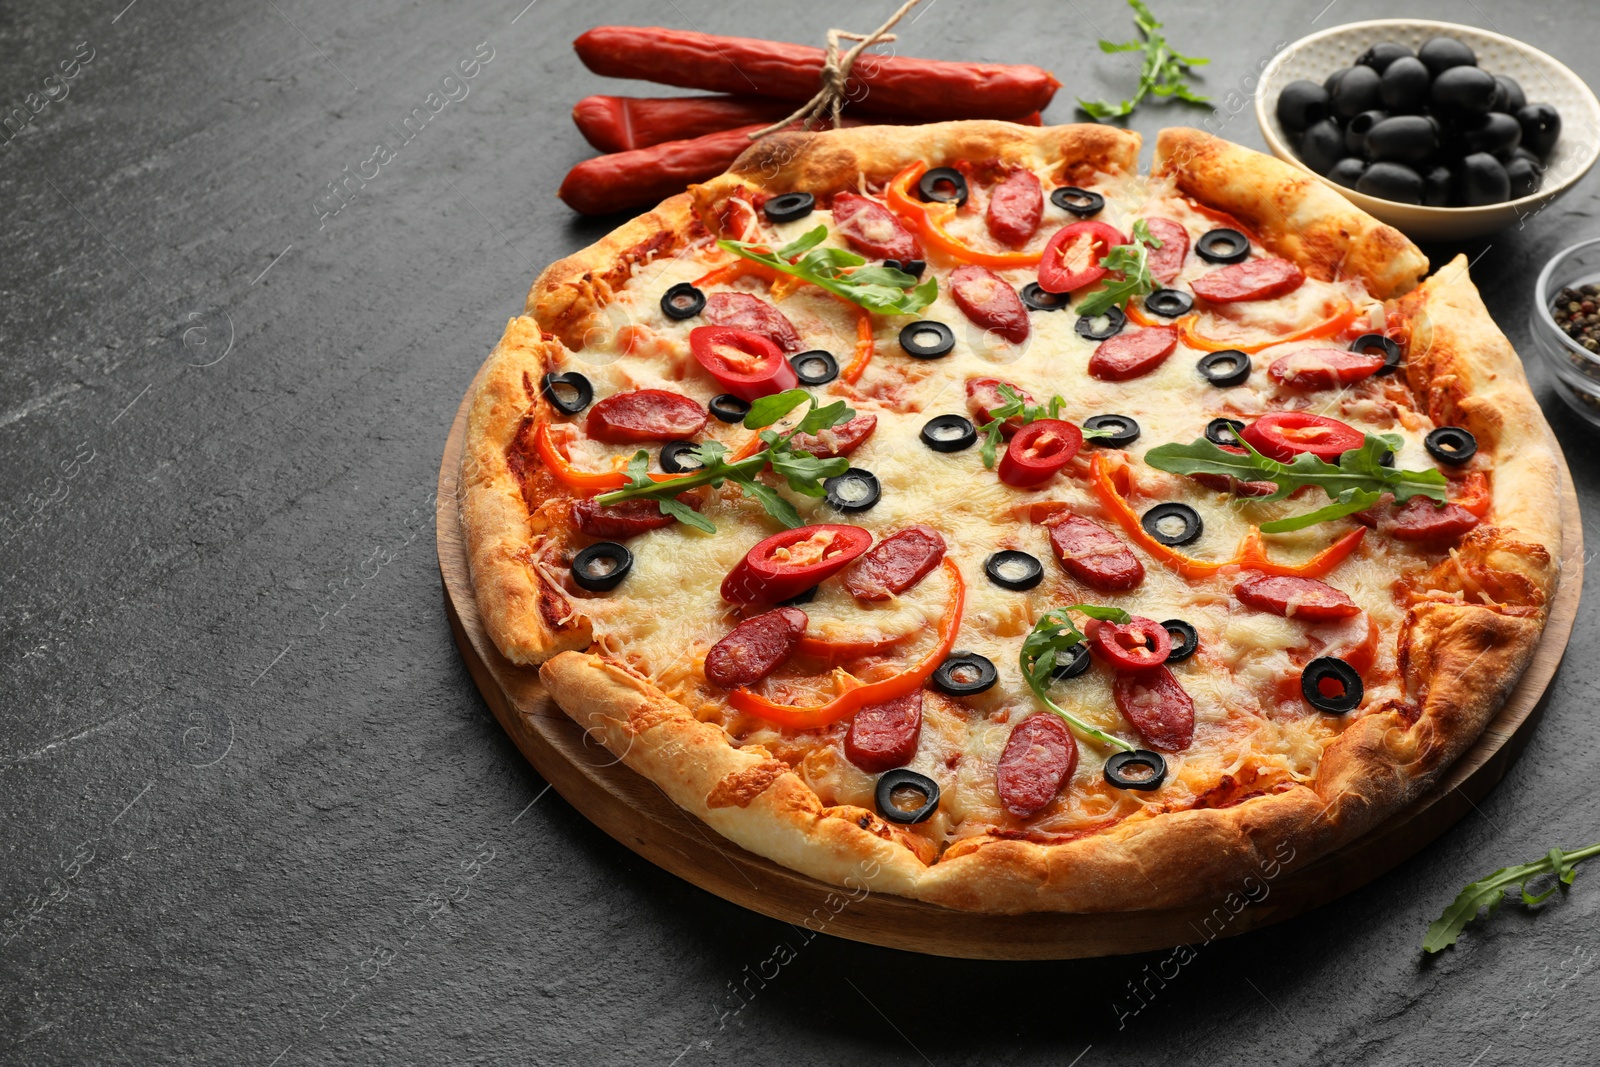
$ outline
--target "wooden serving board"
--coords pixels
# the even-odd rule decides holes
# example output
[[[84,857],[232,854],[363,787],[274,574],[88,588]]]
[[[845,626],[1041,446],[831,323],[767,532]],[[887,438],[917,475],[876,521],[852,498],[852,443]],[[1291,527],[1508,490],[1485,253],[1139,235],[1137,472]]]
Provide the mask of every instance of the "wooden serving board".
[[[1563,457],[1563,574],[1541,645],[1505,707],[1435,789],[1361,839],[1326,857],[1269,881],[1250,906],[1215,904],[1184,909],[1091,914],[1043,913],[1009,916],[974,914],[877,892],[851,901],[844,891],[790,870],[740,848],[671,802],[657,786],[625,766],[554,704],[531,668],[515,666],[500,654],[484,630],[476,605],[459,521],[458,478],[467,408],[464,399],[450,431],[440,468],[436,508],[437,541],[447,614],[462,656],[492,712],[526,758],[563,797],[602,830],[649,861],[724,899],[776,919],[857,941],[943,956],[1000,959],[1066,959],[1142,952],[1238,934],[1290,918],[1361,887],[1423,848],[1466,814],[1499,781],[1525,745],[1542,711],[1545,692],[1561,661],[1577,613],[1582,583],[1583,543],[1575,490]]]

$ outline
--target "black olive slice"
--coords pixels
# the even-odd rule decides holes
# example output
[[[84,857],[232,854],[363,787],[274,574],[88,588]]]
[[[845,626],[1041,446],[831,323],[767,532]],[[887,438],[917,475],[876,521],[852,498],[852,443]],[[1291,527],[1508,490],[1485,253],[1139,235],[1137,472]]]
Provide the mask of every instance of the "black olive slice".
[[[880,815],[887,820],[899,824],[913,824],[927,820],[938,808],[940,792],[937,782],[927,776],[903,768],[889,771],[880,776],[875,787],[875,800]],[[897,790],[911,790],[925,799],[919,807],[910,810],[902,808],[894,803],[894,797]]]
[[[693,317],[701,312],[706,302],[705,294],[691,283],[683,282],[671,286],[663,295],[660,302],[661,311],[669,318],[676,320],[685,320]]]
[[[1453,426],[1443,426],[1431,431],[1425,438],[1425,448],[1438,461],[1451,465],[1465,464],[1473,458],[1477,450],[1477,442],[1475,436],[1469,431],[1461,427]]]
[[[600,542],[581,550],[573,557],[571,568],[574,582],[582,589],[597,592],[609,591],[617,586],[627,576],[633,564],[633,556],[625,546],[614,542]]]
[[[750,410],[750,403],[732,394],[720,394],[712,399],[708,405],[709,412],[720,421],[727,423],[740,423],[747,416]]]
[[[815,207],[815,199],[812,194],[805,192],[793,192],[772,197],[763,204],[763,210],[769,220],[775,223],[782,223],[796,220],[810,215]]]
[[[907,354],[919,359],[935,359],[947,355],[954,347],[955,337],[951,328],[942,323],[930,320],[919,320],[904,327],[899,336],[899,343]]]
[[[593,386],[585,376],[576,372],[546,373],[540,380],[540,394],[556,409],[566,415],[575,415],[581,412],[592,402],[594,394]]]
[[[1202,519],[1195,509],[1185,504],[1174,502],[1167,502],[1152,507],[1140,518],[1141,525],[1148,534],[1163,545],[1174,547],[1191,543],[1200,537],[1204,528]],[[1169,532],[1169,528],[1176,522],[1181,523],[1181,530],[1176,533]]]
[[[1084,315],[1078,318],[1075,328],[1078,335],[1086,339],[1099,341],[1107,339],[1119,333],[1126,324],[1126,316],[1120,308],[1111,307],[1102,316],[1092,317]],[[1103,318],[1105,325],[1097,328],[1094,323]]]
[[[1230,264],[1241,262],[1249,257],[1250,247],[1248,238],[1239,231],[1229,228],[1217,228],[1204,233],[1195,244],[1195,251],[1200,257],[1211,263]]]
[[[954,651],[933,671],[932,682],[937,689],[951,695],[960,696],[977,695],[996,685],[998,674],[993,662],[981,655],[965,651]]]
[[[815,599],[819,588],[818,586],[813,586],[785,600],[779,602],[777,606],[797,606],[809,603]]]
[[[842,474],[825,480],[823,484],[828,504],[839,512],[852,513],[864,511],[874,506],[879,500],[881,491],[878,479],[869,471],[860,468],[850,467]]]
[[[1309,662],[1303,670],[1301,680],[1302,695],[1315,709],[1334,714],[1343,714],[1358,707],[1364,694],[1364,685],[1358,672],[1348,663],[1336,657],[1319,657]],[[1339,689],[1338,695],[1328,695],[1321,684],[1326,681],[1333,681]]]
[[[1207,440],[1219,446],[1224,445],[1239,447],[1240,443],[1238,435],[1245,428],[1246,424],[1240,420],[1225,418],[1216,418],[1208,422],[1204,431],[1204,435]]]
[[[1221,350],[1206,354],[1197,363],[1198,372],[1211,384],[1218,387],[1230,387],[1242,384],[1247,380],[1253,368],[1253,363],[1249,355],[1239,350]]]
[[[1111,435],[1087,439],[1087,443],[1100,447],[1126,448],[1137,440],[1141,432],[1141,428],[1137,421],[1128,416],[1117,414],[1106,414],[1091,417],[1083,421],[1083,428],[1090,430],[1109,430]]]
[[[1107,782],[1119,788],[1152,791],[1160,787],[1164,780],[1167,768],[1163,757],[1155,752],[1143,749],[1119,752],[1108,758],[1102,771]]]
[[[1193,305],[1193,299],[1191,295],[1180,290],[1163,288],[1153,291],[1144,298],[1143,307],[1152,314],[1166,318],[1175,318],[1191,312]]]
[[[662,446],[659,455],[659,463],[664,472],[674,474],[690,473],[704,469],[704,465],[692,454],[697,447],[698,443],[687,441],[673,441]]]
[[[922,200],[953,204],[959,207],[968,201],[969,189],[965,176],[957,169],[946,167],[929,169],[918,181],[918,190]]]
[[[1070,294],[1063,294],[1052,293],[1044,289],[1036,282],[1030,282],[1020,290],[1020,297],[1025,306],[1035,311],[1054,311],[1066,308],[1070,303]]]
[[[1172,646],[1167,659],[1168,663],[1185,661],[1198,649],[1199,636],[1195,627],[1186,621],[1179,619],[1170,619],[1161,623],[1162,627],[1167,630],[1172,639]]]
[[[1380,333],[1369,333],[1358,337],[1350,346],[1350,351],[1359,353],[1382,354],[1385,364],[1375,372],[1375,376],[1383,376],[1391,373],[1400,366],[1402,357],[1400,346],[1392,339]]]
[[[985,574],[995,584],[1007,589],[1021,591],[1033,588],[1042,581],[1044,570],[1040,560],[1028,553],[1015,550],[1002,550],[989,556],[984,563]]]
[[[1103,209],[1105,202],[1103,195],[1077,187],[1068,187],[1055,188],[1050,195],[1051,204],[1080,218],[1087,218],[1099,213]]]
[[[917,259],[912,259],[904,262],[899,267],[903,272],[920,278],[927,268],[927,264],[925,260]]]
[[[921,430],[921,439],[926,446],[937,452],[950,453],[961,451],[972,446],[977,441],[977,432],[973,423],[965,417],[955,414],[943,414],[929,420]]]
[[[1051,674],[1052,682],[1071,678],[1083,674],[1090,667],[1091,657],[1087,644],[1081,641],[1060,652],[1056,652],[1057,664]]]
[[[794,355],[789,362],[800,383],[807,386],[814,386],[826,384],[839,376],[839,367],[834,355],[824,350],[810,350]]]

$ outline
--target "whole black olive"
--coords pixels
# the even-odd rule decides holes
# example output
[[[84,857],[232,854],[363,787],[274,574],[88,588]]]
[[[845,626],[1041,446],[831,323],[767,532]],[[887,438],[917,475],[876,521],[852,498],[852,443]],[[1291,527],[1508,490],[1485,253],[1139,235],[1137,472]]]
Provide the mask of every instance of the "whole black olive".
[[[1473,50],[1455,37],[1432,37],[1423,43],[1417,51],[1418,57],[1435,76],[1448,69],[1463,66],[1476,66],[1477,59]]]
[[[1392,42],[1380,42],[1369,47],[1357,60],[1358,64],[1371,67],[1381,74],[1398,58],[1414,57],[1415,53],[1408,47]]]
[[[1345,146],[1347,151],[1353,155],[1361,155],[1365,150],[1365,140],[1368,133],[1374,125],[1389,117],[1387,112],[1375,109],[1363,112],[1350,120],[1345,129]]]
[[[1456,198],[1462,206],[1480,206],[1504,202],[1510,198],[1510,179],[1504,167],[1493,156],[1486,153],[1475,153],[1465,157],[1458,172]]]
[[[1522,128],[1522,144],[1542,159],[1547,159],[1559,137],[1561,126],[1560,116],[1556,109],[1548,104],[1534,103],[1518,109],[1516,116]]]
[[[1344,187],[1354,189],[1368,166],[1363,160],[1353,157],[1348,157],[1338,161],[1327,173],[1327,178],[1335,183]]]
[[[1323,83],[1323,87],[1331,96],[1340,79],[1352,68],[1346,67],[1334,71],[1327,76]]]
[[[1432,168],[1424,175],[1423,204],[1432,207],[1444,207],[1449,205],[1453,184],[1453,175],[1449,168],[1440,165]]]
[[[1378,107],[1381,103],[1380,76],[1372,67],[1358,66],[1348,69],[1330,92],[1330,101],[1334,113],[1342,118],[1349,119],[1364,111]]]
[[[1399,203],[1418,204],[1422,203],[1423,179],[1415,170],[1402,164],[1391,162],[1377,162],[1368,167],[1356,186],[1358,192]]]
[[[1516,156],[1504,165],[1510,184],[1510,198],[1517,199],[1531,195],[1538,191],[1542,181],[1542,167],[1535,160],[1528,157]]]
[[[1336,162],[1345,155],[1343,131],[1330,119],[1323,119],[1307,128],[1300,140],[1300,158],[1317,174],[1326,174]]]
[[[1521,124],[1512,115],[1496,112],[1492,112],[1481,117],[1480,121],[1464,128],[1462,132],[1462,144],[1468,154],[1479,152],[1497,154],[1516,148],[1520,143],[1522,132]]]
[[[1497,86],[1497,91],[1492,110],[1512,114],[1526,105],[1526,96],[1520,84],[1508,76],[1498,74],[1494,76]]]
[[[1371,127],[1365,138],[1365,152],[1373,160],[1419,164],[1430,158],[1439,148],[1437,131],[1427,117],[1415,115],[1402,115],[1384,119]]]
[[[1403,57],[1392,62],[1382,74],[1380,82],[1380,98],[1384,106],[1393,113],[1414,113],[1422,110],[1427,103],[1432,76],[1426,66],[1418,59],[1411,57]]]
[[[1434,108],[1446,113],[1481,114],[1489,112],[1499,86],[1491,74],[1475,66],[1454,66],[1436,75],[1430,88],[1429,99]]]
[[[1302,132],[1313,123],[1327,117],[1329,110],[1329,95],[1327,90],[1313,82],[1304,79],[1294,81],[1285,86],[1278,97],[1276,112],[1279,122],[1287,132],[1297,134]]]

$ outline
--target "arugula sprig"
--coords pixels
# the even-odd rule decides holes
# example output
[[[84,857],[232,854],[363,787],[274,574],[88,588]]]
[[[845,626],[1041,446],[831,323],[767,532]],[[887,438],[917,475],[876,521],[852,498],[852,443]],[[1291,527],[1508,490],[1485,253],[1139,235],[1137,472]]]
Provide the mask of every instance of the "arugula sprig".
[[[1569,852],[1555,848],[1535,862],[1500,869],[1485,877],[1468,885],[1427,929],[1422,948],[1429,953],[1436,953],[1455,943],[1465,926],[1479,918],[1480,909],[1487,908],[1486,918],[1493,915],[1503,901],[1505,892],[1514,886],[1519,888],[1523,904],[1536,907],[1554,894],[1560,886],[1573,884],[1577,864],[1600,854],[1600,843]],[[1544,875],[1554,876],[1555,880],[1544,892],[1533,896],[1526,887],[1529,882]]]
[[[1134,222],[1132,229],[1133,243],[1112,247],[1099,263],[1109,271],[1121,273],[1121,278],[1107,281],[1103,287],[1088,294],[1079,304],[1079,313],[1090,318],[1107,313],[1113,306],[1124,308],[1130,299],[1151,292],[1157,287],[1148,266],[1148,250],[1162,248],[1163,242],[1150,233],[1146,220],[1140,219]]]
[[[1208,64],[1208,58],[1186,56],[1173,50],[1161,32],[1163,24],[1156,19],[1142,0],[1127,0],[1134,13],[1134,22],[1139,35],[1130,41],[1119,43],[1101,39],[1099,43],[1100,50],[1107,54],[1143,52],[1143,61],[1139,84],[1133,97],[1116,105],[1101,101],[1078,100],[1078,106],[1092,118],[1099,120],[1127,116],[1150,92],[1162,97],[1172,97],[1195,104],[1210,103],[1209,98],[1197,94],[1186,84],[1190,69]]]
[[[1395,434],[1366,435],[1361,447],[1342,453],[1336,465],[1303,452],[1291,463],[1283,463],[1264,456],[1242,438],[1237,442],[1245,453],[1229,453],[1203,437],[1189,444],[1163,444],[1146,452],[1145,462],[1158,469],[1181,475],[1204,473],[1230,476],[1241,481],[1273,481],[1278,487],[1274,493],[1257,499],[1262,503],[1280,500],[1310,484],[1323,490],[1332,503],[1315,511],[1260,524],[1262,532],[1277,533],[1294,531],[1368,509],[1378,503],[1384,493],[1392,493],[1398,504],[1420,495],[1441,503],[1446,502],[1447,479],[1436,469],[1421,471],[1397,470],[1383,465],[1384,456],[1401,448],[1404,439]]]
[[[742,424],[747,428],[761,430],[759,437],[767,447],[742,460],[728,463],[726,447],[713,439],[703,442],[689,453],[702,465],[702,469],[675,479],[657,482],[649,478],[649,453],[641,449],[631,458],[626,471],[628,482],[624,488],[595,497],[599,505],[608,506],[639,498],[656,500],[662,512],[706,533],[715,533],[715,526],[703,516],[675,499],[683,491],[703,485],[719,486],[730,480],[786,527],[795,528],[805,524],[794,507],[771,487],[757,480],[757,476],[768,464],[796,492],[809,497],[824,497],[823,480],[845,473],[850,464],[844,456],[824,460],[791,446],[799,434],[811,434],[850,421],[856,414],[843,400],[819,407],[815,396],[800,388],[756,399]],[[790,430],[781,434],[769,428],[802,404],[810,404],[806,412]]]
[[[1003,424],[1012,417],[1019,417],[1024,425],[1040,419],[1058,419],[1065,404],[1064,397],[1055,394],[1045,405],[1031,405],[1008,384],[1000,383],[996,390],[1004,403],[987,411],[991,421],[985,425],[985,440],[979,451],[986,469],[994,469],[1000,442],[1003,438]],[[1112,430],[1083,429],[1084,439],[1091,439],[1112,436]]]
[[[938,292],[937,280],[931,276],[919,285],[916,277],[903,271],[882,266],[865,266],[867,259],[845,249],[834,247],[819,247],[829,234],[826,226],[819,226],[773,252],[758,242],[744,242],[725,239],[717,241],[718,247],[773,269],[805,280],[869,310],[884,313],[916,314],[933,302]]]
[[[1101,621],[1126,624],[1132,616],[1118,608],[1086,604],[1073,604],[1044,613],[1024,640],[1019,657],[1019,666],[1030,688],[1041,703],[1068,723],[1072,729],[1102,745],[1134,752],[1136,746],[1094,727],[1052,701],[1047,692],[1060,656],[1086,639],[1069,613],[1075,611]]]

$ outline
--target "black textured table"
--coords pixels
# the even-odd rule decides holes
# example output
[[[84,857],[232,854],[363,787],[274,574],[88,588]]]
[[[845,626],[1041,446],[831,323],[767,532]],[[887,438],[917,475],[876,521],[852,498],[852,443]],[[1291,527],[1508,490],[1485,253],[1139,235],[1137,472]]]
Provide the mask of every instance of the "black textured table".
[[[594,22],[657,24],[820,43],[827,27],[870,30],[892,4],[525,3],[429,4],[115,0],[102,6],[37,4],[0,11],[0,101],[9,115],[48,84],[56,98],[1,131],[0,472],[0,1063],[704,1063],[1401,1064],[1591,1063],[1600,870],[1535,916],[1512,904],[1437,960],[1419,959],[1421,931],[1463,883],[1496,867],[1600,838],[1597,625],[1583,614],[1533,746],[1476,816],[1364,891],[1277,929],[1198,945],[1181,965],[1165,954],[1059,964],[985,964],[916,957],[817,936],[741,911],[652,868],[587,824],[526,765],[487,712],[460,662],[443,614],[430,515],[440,451],[459,398],[540,266],[602,235],[616,220],[576,221],[553,196],[565,169],[589,153],[566,116],[583,93],[650,91],[588,75],[568,43]],[[1130,33],[1128,9],[1109,0],[1005,4],[933,0],[901,30],[905,54],[1040,63],[1067,83],[1046,119],[1070,121],[1072,94],[1121,98],[1135,71],[1093,39]],[[1342,21],[1396,14],[1378,0],[1180,4],[1157,4],[1179,49],[1214,57],[1205,82],[1222,109],[1141,108],[1135,129],[1197,123],[1261,148],[1247,92],[1279,44]],[[1521,350],[1536,269],[1558,247],[1598,232],[1595,175],[1528,225],[1464,247],[1491,310]],[[1600,81],[1600,32],[1579,3],[1412,4],[1407,14],[1473,22],[1519,36]],[[1586,515],[1600,503],[1599,434],[1560,406],[1537,368],[1535,385],[1569,457]]]

